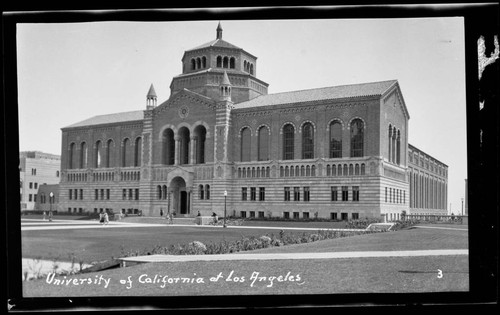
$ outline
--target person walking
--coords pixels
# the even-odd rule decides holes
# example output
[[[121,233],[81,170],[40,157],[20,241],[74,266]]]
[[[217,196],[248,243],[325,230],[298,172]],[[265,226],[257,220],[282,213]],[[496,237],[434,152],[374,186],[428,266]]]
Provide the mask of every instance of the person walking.
[[[101,225],[104,225],[104,213],[102,212],[100,212],[99,217],[99,221]]]
[[[46,219],[46,211],[43,211],[43,221],[47,220]]]
[[[105,212],[104,215],[104,225],[108,225],[109,221],[109,217],[107,212]]]
[[[160,217],[163,218],[163,211],[161,207],[160,210]]]

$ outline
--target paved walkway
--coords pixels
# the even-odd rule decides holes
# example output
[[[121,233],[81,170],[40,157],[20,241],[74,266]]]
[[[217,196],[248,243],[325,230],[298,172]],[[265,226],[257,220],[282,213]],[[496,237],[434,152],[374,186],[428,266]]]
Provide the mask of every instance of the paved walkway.
[[[301,253],[242,253],[214,255],[153,255],[119,258],[125,266],[129,263],[145,263],[178,262],[207,261],[222,261],[245,260],[285,260],[308,259],[327,259],[350,258],[396,257],[434,256],[453,255],[468,255],[468,249],[440,249],[438,250],[418,250],[396,251],[371,251],[349,252],[323,252]]]

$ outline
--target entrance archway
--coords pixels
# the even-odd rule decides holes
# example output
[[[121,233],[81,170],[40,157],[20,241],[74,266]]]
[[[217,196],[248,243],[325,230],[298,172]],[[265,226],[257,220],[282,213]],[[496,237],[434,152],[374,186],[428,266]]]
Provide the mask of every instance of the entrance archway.
[[[178,176],[173,178],[170,184],[170,188],[172,199],[172,211],[178,215],[182,215],[182,216],[190,214],[190,206],[191,208],[190,202],[191,192],[186,189],[186,182],[182,177]]]

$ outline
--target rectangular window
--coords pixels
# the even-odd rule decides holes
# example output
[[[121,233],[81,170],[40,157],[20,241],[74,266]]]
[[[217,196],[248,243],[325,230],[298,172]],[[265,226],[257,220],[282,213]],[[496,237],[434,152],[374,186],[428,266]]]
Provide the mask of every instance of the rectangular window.
[[[98,189],[95,189],[95,200],[98,200],[99,194],[98,193]]]
[[[29,202],[33,201],[32,200],[32,194],[29,194]]]
[[[83,189],[80,189],[80,200],[83,200]]]
[[[305,219],[309,219],[309,212],[303,212],[303,218]]]
[[[101,200],[104,200],[104,189],[100,189],[100,194]]]
[[[359,186],[353,186],[352,189],[352,200],[355,201],[359,201]]]
[[[259,187],[259,199],[260,201],[264,201],[265,199],[265,187]]]
[[[139,200],[139,190],[137,187],[135,190],[135,200]]]
[[[96,208],[94,208],[94,213],[98,213],[98,209]]]
[[[250,211],[249,214],[250,219],[251,218],[255,218],[255,211]]]
[[[34,185],[34,189],[37,189],[38,187],[38,183],[35,182]]]
[[[310,187],[304,187],[304,195],[303,200],[307,202],[310,201]]]
[[[352,213],[352,219],[355,220],[359,219],[359,213]]]
[[[246,211],[240,211],[240,217],[242,218],[246,218]]]
[[[78,200],[78,189],[74,189],[74,199],[77,200]]]
[[[32,189],[33,188],[33,184],[31,181],[29,184],[29,188]]]
[[[109,200],[110,200],[110,189],[106,189],[106,199]]]
[[[72,200],[73,190],[71,189],[69,189],[69,200]]]
[[[260,218],[264,218],[264,212],[263,211],[259,211],[258,213],[258,217]]]
[[[251,194],[250,199],[251,201],[255,201],[256,199],[256,187],[251,187]]]
[[[348,186],[342,186],[342,201],[348,201]]]
[[[126,189],[122,189],[122,200],[126,200],[127,194],[127,190]]]
[[[247,187],[242,187],[242,201],[247,201]]]
[[[331,189],[331,201],[338,201],[338,187],[336,186],[332,186]]]
[[[81,215],[83,213],[83,209],[81,208],[78,209],[78,210]]]
[[[37,200],[37,194],[34,194],[34,200],[32,201],[36,202]]]
[[[385,187],[385,201],[387,204],[388,196],[388,189],[389,188]]]
[[[284,201],[290,201],[290,187],[284,187]]]
[[[300,215],[300,213],[298,212],[293,212],[293,218],[295,219],[299,219]]]
[[[330,216],[331,220],[337,220],[337,213],[335,212],[331,213],[330,212]]]
[[[128,199],[131,200],[133,199],[133,190],[131,189],[129,189],[129,192]]]
[[[289,219],[290,217],[290,213],[288,212],[284,212],[284,217],[285,219]]]
[[[343,221],[347,221],[348,219],[348,214],[346,213],[341,213],[341,220]]]
[[[71,208],[68,208],[68,213],[71,213]]]
[[[300,187],[294,187],[294,201],[300,201]]]
[[[392,188],[389,188],[389,203],[392,203]]]

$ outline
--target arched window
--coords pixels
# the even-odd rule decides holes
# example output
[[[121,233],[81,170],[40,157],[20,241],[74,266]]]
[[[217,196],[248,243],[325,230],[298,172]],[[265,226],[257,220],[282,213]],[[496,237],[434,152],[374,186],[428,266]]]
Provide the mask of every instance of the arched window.
[[[235,58],[233,57],[231,57],[229,61],[229,68],[234,69],[235,67]]]
[[[392,150],[392,155],[391,160],[394,164],[396,161],[396,144],[397,132],[395,127],[393,127],[392,134],[391,144]]]
[[[228,58],[226,55],[223,59],[223,68],[228,68]]]
[[[311,168],[311,176],[316,176],[316,169],[315,165],[312,165]]]
[[[105,167],[109,168],[110,167],[114,167],[115,162],[113,161],[115,160],[113,152],[114,152],[114,141],[111,139],[109,139],[106,144],[106,160]]]
[[[130,141],[127,137],[123,140],[122,147],[122,167],[127,167],[129,162],[128,160],[129,148],[128,149]]]
[[[247,72],[247,62],[245,59],[244,64],[244,68],[243,66],[245,72],[246,70]]]
[[[141,166],[141,162],[142,144],[142,139],[143,138],[139,137],[135,140],[134,153],[134,166],[136,167]]]
[[[389,125],[388,136],[388,144],[389,154],[388,156],[389,162],[392,162],[392,127],[393,126]]]
[[[301,176],[305,176],[305,168],[302,164],[301,169]]]
[[[290,168],[290,175],[291,177],[295,176],[295,170],[294,172],[295,168],[296,167],[292,166]]]
[[[98,168],[102,167],[101,163],[102,163],[101,157],[102,151],[102,144],[100,140],[98,140],[95,145],[94,164],[94,168]]]
[[[332,165],[332,176],[337,176],[337,169],[336,165]]]
[[[265,161],[269,160],[269,129],[265,126],[263,126],[259,128],[258,133],[258,160],[261,161]]]
[[[254,68],[253,64],[250,64],[250,74],[253,75],[254,73]]]
[[[293,160],[294,158],[294,140],[295,130],[293,125],[289,124],[288,124],[283,127],[283,160]]]
[[[88,165],[87,162],[87,157],[88,151],[86,142],[82,142],[80,146],[80,163],[79,168],[84,169],[85,167],[86,169]]]
[[[400,149],[401,145],[400,140],[401,137],[400,132],[398,129],[397,135],[396,152],[396,162],[399,166],[400,162],[401,151]]]
[[[280,166],[280,177],[284,177],[284,167],[282,166]]]
[[[267,167],[266,170],[266,177],[270,177],[270,167]]]
[[[208,201],[210,198],[210,185],[205,185],[205,197]]]
[[[241,132],[241,161],[243,162],[252,160],[251,159],[251,132],[249,128],[245,127]]]
[[[363,164],[365,163],[361,164],[361,175],[365,175],[365,164]]]
[[[56,171],[56,177],[59,177],[60,176],[60,172],[58,171]]]
[[[308,164],[306,167],[306,176],[311,176],[310,167]]]
[[[198,57],[196,61],[197,61],[197,69],[200,69],[202,65],[201,62],[201,58]]]
[[[363,121],[359,119],[356,119],[351,122],[351,157],[362,157],[364,154],[363,150],[364,144],[364,125]]]
[[[341,158],[342,156],[342,126],[340,122],[338,121],[333,121],[330,125],[330,158]]]
[[[174,132],[169,128],[165,130],[164,131],[162,137],[162,163],[168,165],[173,165],[175,161],[175,149]]]
[[[331,176],[331,166],[328,164],[326,167],[326,174],[327,176]]]
[[[287,177],[289,176],[289,168],[287,165],[285,168],[285,172],[284,176]]]
[[[343,174],[344,176],[348,176],[348,168],[347,164],[344,164],[343,167]]]
[[[195,141],[194,145],[195,151],[195,162],[196,164],[200,164],[205,163],[205,152],[206,132],[207,134],[206,128],[202,125],[200,125],[195,128],[194,133],[195,136],[194,141]]]
[[[157,199],[160,200],[162,199],[162,188],[159,184],[157,187]]]
[[[195,59],[191,59],[191,70],[195,70],[196,64],[196,63]]]
[[[203,185],[199,185],[199,199],[202,200],[204,199],[204,189]]]
[[[355,164],[355,175],[360,175],[360,168],[359,164]]]
[[[350,164],[349,167],[349,175],[354,175],[354,171],[353,164]]]
[[[190,143],[190,132],[188,128],[186,127],[181,127],[179,130],[180,141],[179,146],[180,155],[180,159],[179,163],[182,164],[189,164]]]
[[[222,58],[221,56],[217,56],[216,61],[216,67],[217,67],[221,68],[222,66]]]
[[[76,153],[75,150],[75,143],[71,143],[69,147],[68,162],[68,169],[73,169],[75,167],[74,162],[74,157]]]
[[[302,159],[310,159],[314,158],[314,129],[312,124],[310,123],[305,123],[302,127]]]
[[[204,55],[202,58],[202,67],[205,68],[206,68],[206,58]]]

